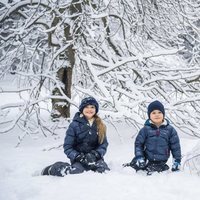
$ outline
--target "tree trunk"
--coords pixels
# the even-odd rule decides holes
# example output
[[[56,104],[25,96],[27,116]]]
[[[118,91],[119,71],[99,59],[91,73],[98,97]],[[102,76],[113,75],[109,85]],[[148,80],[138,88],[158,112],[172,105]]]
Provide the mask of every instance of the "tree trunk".
[[[66,66],[66,68],[61,68],[58,72],[58,77],[60,81],[64,84],[63,91],[66,95],[67,97],[71,98],[72,75],[72,74],[75,63],[75,53],[73,44],[68,47],[68,48],[65,52],[69,65],[70,66]],[[52,99],[52,109],[53,107],[52,117],[55,118],[63,117],[66,118],[70,117],[70,104],[65,100],[58,99],[54,99],[53,101]],[[78,4],[78,0],[73,0],[70,7],[70,14],[79,13],[82,11],[81,7],[79,2]],[[71,35],[70,30],[71,28],[69,24],[66,24],[64,31],[64,35],[66,39],[67,42],[73,40],[73,35]],[[55,88],[53,92],[54,95],[61,95],[58,89],[59,88]],[[77,17],[76,17],[71,18],[75,21]]]
[[[58,117],[69,118],[70,116],[70,105],[66,100],[60,99],[52,99],[52,112],[51,116],[54,118],[60,118]],[[62,68],[58,70],[57,75],[59,79],[63,84],[64,85],[62,88],[63,91],[67,97],[71,98],[71,94],[72,76],[72,68],[70,67],[65,67],[67,68]],[[53,92],[52,92],[54,96],[58,95],[60,96],[61,94],[58,88],[54,88]]]

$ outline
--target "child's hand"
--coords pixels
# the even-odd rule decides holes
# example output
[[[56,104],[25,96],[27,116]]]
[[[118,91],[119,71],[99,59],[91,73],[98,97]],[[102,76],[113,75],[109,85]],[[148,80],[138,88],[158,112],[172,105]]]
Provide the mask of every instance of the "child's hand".
[[[180,167],[181,167],[180,161],[174,160],[172,167],[172,169],[171,169],[173,172],[178,171],[180,171]]]
[[[91,152],[96,158],[98,161],[101,157],[101,156],[97,151],[93,150]]]
[[[139,157],[141,158],[138,158],[136,164],[140,169],[144,169],[146,165],[146,163],[143,157]]]
[[[75,161],[80,162],[80,163],[84,162],[85,158],[85,155],[82,153],[81,153],[77,155],[75,159]]]
[[[88,165],[93,164],[95,163],[97,159],[93,153],[87,153],[85,156],[85,160]]]

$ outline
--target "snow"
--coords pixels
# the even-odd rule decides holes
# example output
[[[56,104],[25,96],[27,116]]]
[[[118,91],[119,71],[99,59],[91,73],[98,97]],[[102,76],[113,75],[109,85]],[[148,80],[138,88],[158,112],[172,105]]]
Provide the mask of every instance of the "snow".
[[[181,172],[173,173],[170,171],[166,173],[156,174],[150,176],[140,173],[135,173],[131,167],[123,168],[122,164],[130,161],[133,156],[133,142],[135,137],[136,131],[125,123],[114,123],[115,127],[107,123],[109,146],[105,159],[112,170],[104,174],[99,174],[92,172],[87,172],[77,175],[69,175],[62,178],[49,176],[34,176],[34,173],[39,170],[41,171],[44,167],[57,161],[68,161],[65,156],[62,148],[48,151],[44,150],[63,143],[65,133],[65,129],[60,129],[57,136],[45,138],[43,135],[32,137],[26,136],[20,146],[16,148],[17,136],[20,131],[16,127],[12,132],[0,135],[0,170],[1,174],[0,185],[0,199],[3,200],[64,200],[68,199],[75,200],[112,200],[128,200],[132,199],[137,200],[151,200],[156,199],[169,200],[197,200],[200,196],[200,184],[199,177],[194,174],[190,174],[188,169],[184,168]],[[180,135],[183,156],[192,150],[199,140]],[[120,137],[116,132],[115,128],[119,131]],[[169,166],[171,166],[171,159],[169,159]]]
[[[63,12],[70,1],[61,1],[63,6],[57,5],[58,1],[36,0],[14,1],[8,4],[8,0],[2,0],[1,3],[6,5],[1,10],[0,21],[5,22],[2,38],[7,42],[1,44],[1,57],[0,78],[8,80],[0,80],[0,200],[83,200],[113,200],[155,200],[159,199],[166,200],[195,200],[200,199],[200,185],[199,176],[192,171],[184,163],[186,159],[199,155],[200,144],[199,139],[191,136],[199,133],[199,88],[198,81],[192,85],[188,84],[200,75],[199,65],[190,65],[177,57],[177,52],[183,50],[191,51],[186,45],[187,49],[167,49],[165,43],[170,43],[174,41],[174,46],[184,45],[184,40],[180,43],[180,31],[184,21],[184,29],[182,34],[193,38],[192,42],[198,41],[199,36],[195,22],[198,10],[196,6],[184,0],[185,14],[178,8],[176,0],[169,8],[169,4],[160,4],[159,13],[152,18],[151,8],[148,3],[144,4],[147,12],[145,18],[141,17],[138,5],[124,1],[124,5],[108,0],[98,2],[99,8],[86,12],[88,8],[80,15],[82,19],[79,30],[86,27],[87,31],[92,37],[86,41],[89,45],[81,44],[81,40],[76,42],[78,35],[74,36],[74,47],[80,60],[76,60],[76,65],[81,67],[75,67],[77,79],[73,84],[74,96],[83,94],[94,95],[101,104],[101,109],[106,117],[108,134],[109,146],[105,159],[112,171],[102,174],[91,172],[87,172],[77,175],[69,175],[62,178],[49,176],[35,176],[35,172],[57,161],[69,162],[63,151],[62,146],[67,124],[58,127],[55,135],[45,137],[39,128],[31,121],[38,112],[36,105],[46,107],[45,111],[41,109],[41,114],[50,110],[46,100],[55,98],[66,99],[77,109],[77,101],[70,99],[65,95],[55,74],[57,68],[53,65],[62,66],[64,61],[56,60],[58,56],[68,48],[69,44],[63,43],[63,25],[69,22],[71,34],[79,24],[72,20],[78,13],[68,16],[69,12]],[[145,105],[158,97],[166,102],[166,109],[171,121],[185,133],[179,133],[183,155],[182,170],[177,173],[170,172],[147,176],[143,173],[135,173],[132,168],[123,168],[121,164],[130,162],[133,157],[133,144],[137,131],[127,123],[112,121],[121,118],[128,120],[137,127],[141,127],[144,122]],[[40,24],[37,30],[29,29],[29,25],[35,21],[48,25],[55,15],[61,17],[59,23],[45,31],[42,28],[42,33],[54,32],[52,36],[53,43],[60,43],[60,49],[50,51],[46,46],[40,47],[44,39],[40,34],[41,29]],[[42,79],[45,78],[60,90],[62,96],[52,96],[47,92],[43,94],[43,88],[40,95],[33,97]],[[107,16],[111,10],[111,15],[106,20],[106,25],[111,29],[110,40],[122,55],[117,57],[112,48],[107,42],[105,24],[102,26],[98,19]],[[20,12],[26,19],[22,20],[16,19],[12,22],[20,26],[7,25],[6,21],[17,8],[21,8]],[[46,59],[48,63],[46,68],[40,72],[38,60],[42,51],[50,52]],[[120,16],[122,25],[126,31],[116,28],[119,23],[112,19],[114,15]],[[28,29],[31,33],[29,37],[24,36],[22,42],[19,34],[23,32],[26,36]],[[51,11],[38,7],[39,3],[51,7]],[[45,126],[50,116],[43,116],[45,120],[38,118]],[[8,26],[11,26],[11,33],[15,27],[15,32],[6,37]],[[199,44],[196,42],[192,53],[193,59],[198,52],[195,48]],[[21,41],[25,46],[27,53],[21,54]],[[144,38],[145,33],[151,34],[152,41]],[[52,121],[48,129],[57,129]],[[13,50],[7,43],[13,44],[17,47]],[[97,53],[102,56],[97,56],[93,49],[99,48]],[[154,44],[156,39],[163,47]],[[188,19],[182,21],[180,16],[184,16]],[[87,72],[81,73],[84,68],[88,68]],[[9,78],[14,75],[20,79]],[[197,161],[193,167],[200,166]],[[31,2],[32,6],[23,7]],[[173,165],[170,157],[168,164]],[[16,65],[16,70],[9,66]],[[11,70],[12,75],[5,74]],[[151,19],[155,21],[156,25],[152,24]],[[145,26],[146,32],[142,33],[143,28]],[[33,62],[26,65],[29,59]],[[39,70],[34,72],[35,65]],[[89,77],[87,84],[83,82]],[[24,66],[17,67],[21,62]],[[35,49],[38,49],[38,54],[35,54]],[[19,61],[14,61],[16,55]],[[13,42],[13,35],[17,35]],[[173,83],[173,87],[166,82]],[[162,16],[159,21],[155,19]],[[9,111],[7,107],[13,107]],[[173,13],[177,11],[177,16]],[[169,15],[172,20],[168,20]],[[64,62],[67,67],[68,62]],[[166,13],[170,11],[170,15]],[[136,26],[138,30],[134,30]]]

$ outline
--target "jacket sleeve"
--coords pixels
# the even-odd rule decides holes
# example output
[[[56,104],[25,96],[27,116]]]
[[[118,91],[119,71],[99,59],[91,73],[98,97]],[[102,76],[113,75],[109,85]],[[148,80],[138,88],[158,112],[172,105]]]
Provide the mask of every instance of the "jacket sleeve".
[[[177,133],[175,129],[172,127],[172,130],[170,138],[170,149],[172,153],[173,158],[179,161],[181,161],[181,152],[180,141]]]
[[[145,157],[144,154],[144,146],[146,138],[146,135],[145,128],[142,128],[139,132],[136,138],[135,143],[135,156],[136,158],[141,157]]]
[[[100,145],[96,148],[96,150],[101,156],[102,158],[106,153],[108,145],[107,137],[105,137],[102,144],[98,144]]]
[[[64,148],[64,152],[67,156],[69,159],[74,160],[79,153],[72,147],[75,145],[75,137],[76,137],[75,133],[75,129],[73,125],[73,123],[71,123],[68,128],[66,132],[66,136],[65,136],[63,148]]]

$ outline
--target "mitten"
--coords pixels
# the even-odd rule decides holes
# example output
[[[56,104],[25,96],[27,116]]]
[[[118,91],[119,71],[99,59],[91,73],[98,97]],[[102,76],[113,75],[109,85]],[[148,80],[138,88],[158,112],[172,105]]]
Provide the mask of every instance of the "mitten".
[[[85,160],[88,165],[93,164],[97,161],[97,159],[93,153],[87,153],[85,156]]]
[[[91,152],[96,158],[96,160],[98,160],[102,157],[101,156],[97,151],[93,150]]]
[[[176,160],[178,159],[174,160],[172,167],[171,171],[172,169],[173,173],[175,171],[179,171],[181,166],[180,161],[181,160]]]
[[[142,157],[140,157],[136,159],[136,165],[137,165],[139,169],[144,169],[146,165],[145,159]]]
[[[84,153],[81,153],[77,155],[75,159],[75,161],[82,163],[86,162],[85,161],[85,157]]]

